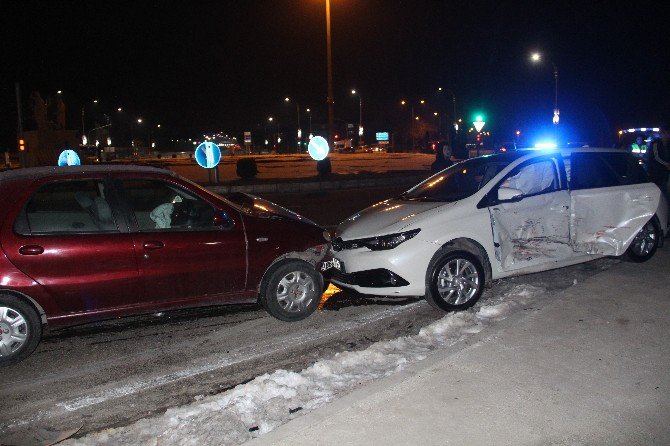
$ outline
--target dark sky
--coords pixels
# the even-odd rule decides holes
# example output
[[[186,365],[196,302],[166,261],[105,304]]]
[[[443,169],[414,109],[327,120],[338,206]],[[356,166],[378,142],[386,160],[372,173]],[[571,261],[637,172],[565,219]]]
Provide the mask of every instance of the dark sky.
[[[362,93],[366,131],[386,130],[408,112],[399,106],[400,98],[426,99],[430,107],[443,108],[445,103],[434,93],[440,85],[455,92],[458,114],[469,120],[475,110],[484,110],[488,127],[503,141],[518,128],[530,133],[550,122],[554,91],[552,60],[559,70],[559,105],[563,125],[573,140],[589,140],[612,134],[621,126],[648,126],[670,122],[670,15],[656,2],[577,1],[573,2],[456,2],[421,0],[331,0],[336,117],[354,123],[358,118],[358,101],[348,93],[354,86]],[[20,82],[25,101],[34,88],[46,98],[61,90],[69,111],[69,127],[79,128],[82,103],[98,98],[97,108],[110,114],[121,105],[127,113],[157,123],[170,135],[189,137],[207,131],[222,130],[236,134],[257,128],[270,115],[293,120],[295,111],[282,98],[293,97],[303,108],[312,107],[315,124],[326,120],[326,67],[325,0],[115,1],[1,1],[2,53],[0,72],[0,151],[15,144],[16,115],[15,82]],[[527,55],[536,48],[546,56],[545,65],[530,65]]]

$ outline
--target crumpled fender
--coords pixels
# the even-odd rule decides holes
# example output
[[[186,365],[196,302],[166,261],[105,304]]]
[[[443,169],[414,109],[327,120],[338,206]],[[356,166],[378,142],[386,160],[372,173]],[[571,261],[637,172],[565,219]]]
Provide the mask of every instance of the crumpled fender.
[[[266,270],[263,276],[264,278],[268,271],[272,270],[275,265],[286,260],[301,260],[306,262],[313,266],[318,273],[320,273],[318,266],[323,260],[329,252],[329,244],[323,244],[308,248],[303,251],[295,251],[287,252],[277,257],[269,266]],[[259,281],[258,290],[260,294],[263,280]]]

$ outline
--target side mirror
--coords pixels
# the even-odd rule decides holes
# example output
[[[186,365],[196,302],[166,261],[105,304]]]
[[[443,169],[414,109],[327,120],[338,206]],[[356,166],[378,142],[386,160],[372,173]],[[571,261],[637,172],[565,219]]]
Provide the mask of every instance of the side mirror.
[[[503,201],[518,201],[522,199],[523,193],[521,190],[513,188],[505,187],[498,187],[498,200],[502,202]]]
[[[230,218],[226,212],[222,210],[217,210],[213,218],[213,226],[218,227],[225,229],[231,229],[234,225],[234,221]]]

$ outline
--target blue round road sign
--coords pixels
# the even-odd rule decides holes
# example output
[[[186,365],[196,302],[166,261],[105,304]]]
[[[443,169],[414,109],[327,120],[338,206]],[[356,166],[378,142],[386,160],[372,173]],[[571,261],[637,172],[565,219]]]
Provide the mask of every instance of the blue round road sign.
[[[323,137],[319,136],[314,136],[310,141],[308,147],[308,152],[313,159],[319,161],[325,159],[328,155],[329,151],[329,147],[327,141]]]
[[[196,148],[195,153],[195,157],[196,161],[201,167],[206,168],[212,168],[216,167],[219,163],[221,158],[221,152],[219,148],[215,143],[207,141],[202,143]]]
[[[78,155],[75,151],[70,149],[65,149],[60,155],[58,159],[58,166],[67,166],[80,165],[81,163],[80,159]]]

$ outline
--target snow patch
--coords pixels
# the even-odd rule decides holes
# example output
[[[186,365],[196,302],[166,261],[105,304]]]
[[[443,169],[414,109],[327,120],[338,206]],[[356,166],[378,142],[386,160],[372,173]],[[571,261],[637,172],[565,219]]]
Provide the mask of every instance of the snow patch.
[[[195,402],[182,407],[168,409],[163,415],[138,421],[128,426],[106,430],[62,443],[69,445],[93,445],[178,444],[182,445],[223,444],[231,445],[240,444],[270,431],[305,412],[318,408],[368,382],[394,374],[408,365],[424,359],[431,351],[447,347],[472,334],[483,330],[487,324],[503,319],[544,292],[544,288],[527,285],[518,285],[489,304],[479,306],[464,312],[449,314],[420,330],[418,334],[376,343],[361,351],[339,353],[328,359],[324,359],[299,372],[280,370],[260,376],[249,382],[218,395],[205,397],[197,396]]]

